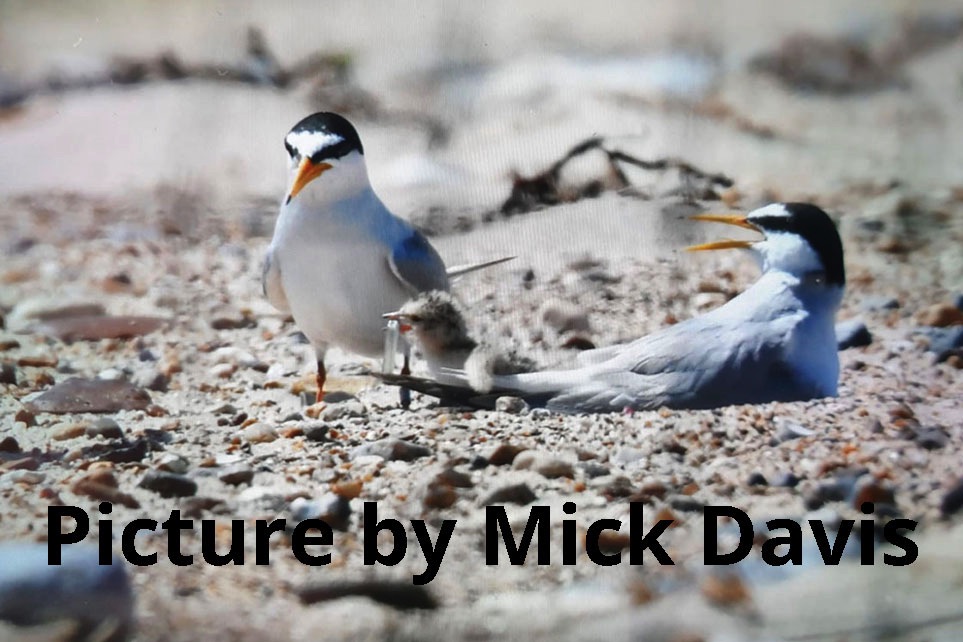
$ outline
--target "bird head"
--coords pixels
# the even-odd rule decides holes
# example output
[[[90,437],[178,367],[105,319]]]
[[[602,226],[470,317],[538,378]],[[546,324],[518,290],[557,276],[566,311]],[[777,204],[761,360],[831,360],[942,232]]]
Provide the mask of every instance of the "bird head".
[[[471,342],[465,320],[461,310],[449,293],[441,291],[429,291],[421,294],[416,298],[409,301],[398,310],[384,315],[384,318],[398,321],[402,332],[412,331],[424,348],[431,351],[465,347],[466,343]]]
[[[830,217],[820,207],[805,203],[776,203],[755,210],[747,214],[702,214],[691,217],[697,220],[729,224],[762,233],[765,237],[760,240],[724,240],[688,247],[688,251],[699,251],[734,248],[747,249],[755,256],[764,272],[781,271],[796,277],[803,283],[819,287],[843,289],[845,285],[842,243],[835,225]]]
[[[351,123],[340,115],[329,112],[318,112],[303,119],[294,126],[285,137],[284,144],[289,156],[289,187],[285,205],[295,199],[306,199],[318,201],[327,201],[355,193],[369,186],[362,145],[359,135]]]

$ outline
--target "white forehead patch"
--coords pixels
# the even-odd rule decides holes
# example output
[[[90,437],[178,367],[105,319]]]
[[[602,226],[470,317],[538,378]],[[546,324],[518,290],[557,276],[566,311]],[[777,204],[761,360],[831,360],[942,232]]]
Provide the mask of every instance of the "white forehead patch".
[[[343,141],[343,137],[336,134],[325,132],[302,130],[303,131],[292,132],[286,137],[286,141],[299,152],[302,157],[309,157],[326,147],[337,144]]]
[[[749,220],[756,217],[789,217],[790,213],[782,203],[774,203],[752,211],[748,216]]]

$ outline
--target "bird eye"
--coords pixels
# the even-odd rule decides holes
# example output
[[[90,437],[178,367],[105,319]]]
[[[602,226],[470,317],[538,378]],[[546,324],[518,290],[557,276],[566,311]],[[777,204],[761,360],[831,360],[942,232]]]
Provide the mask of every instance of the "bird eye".
[[[419,315],[409,315],[408,318],[410,322],[419,323],[422,319],[423,318]]]

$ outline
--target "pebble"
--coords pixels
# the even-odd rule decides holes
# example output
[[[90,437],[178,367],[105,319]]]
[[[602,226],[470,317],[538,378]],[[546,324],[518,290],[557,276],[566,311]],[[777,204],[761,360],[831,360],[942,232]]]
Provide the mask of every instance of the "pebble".
[[[282,510],[286,504],[285,498],[277,489],[264,486],[259,486],[251,485],[239,492],[236,497],[239,504],[243,505],[248,511],[257,513],[264,512],[278,512]]]
[[[66,342],[79,341],[95,341],[105,339],[128,339],[152,333],[165,325],[167,320],[159,317],[139,316],[114,316],[90,315],[68,318],[48,320],[37,325],[33,330],[34,332],[59,339]]]
[[[610,470],[606,466],[590,461],[581,463],[579,466],[586,478],[592,479],[610,474]]]
[[[779,473],[773,480],[772,486],[777,487],[795,488],[798,484],[800,480],[794,473],[790,472]]]
[[[166,498],[191,496],[197,493],[197,482],[183,475],[164,471],[150,470],[144,476],[137,485],[140,487],[155,492]]]
[[[91,438],[102,437],[106,439],[119,439],[124,437],[123,431],[117,422],[113,419],[109,417],[100,417],[91,424],[86,427],[86,435]]]
[[[568,332],[590,332],[591,328],[588,313],[576,305],[559,300],[549,300],[540,307],[538,314],[544,324],[554,329],[560,334]]]
[[[302,603],[307,605],[349,597],[363,597],[383,605],[399,610],[433,610],[441,605],[426,586],[414,585],[408,581],[376,579],[356,580],[328,581],[292,589]]]
[[[937,362],[942,362],[947,360],[951,356],[955,354],[959,354],[963,348],[963,326],[952,326],[954,327],[940,328],[926,327],[917,329],[917,332],[927,337],[928,341],[927,351],[937,354]]]
[[[836,324],[835,329],[838,350],[844,350],[856,347],[862,347],[871,345],[872,341],[872,335],[863,321],[859,319],[850,319]]]
[[[84,544],[64,546],[61,550],[61,563],[57,565],[48,564],[48,547],[46,543],[25,543],[15,542],[0,544],[0,620],[19,626],[37,626],[65,620],[76,622],[78,631],[98,631],[98,639],[125,640],[132,631],[134,612],[134,595],[124,562],[115,555],[109,565],[100,565],[98,547]]]
[[[935,450],[944,448],[949,442],[949,436],[940,426],[928,426],[917,429],[914,439],[915,443],[921,447],[928,450]]]
[[[26,409],[34,413],[52,413],[56,414],[89,412],[94,413],[113,413],[123,410],[143,410],[152,404],[148,392],[126,381],[120,380],[85,379],[73,377],[55,385],[24,404]]]
[[[212,376],[218,378],[229,378],[237,371],[237,365],[233,363],[220,363],[210,368],[209,373]]]
[[[27,470],[15,470],[2,474],[3,481],[11,483],[18,483],[28,485],[35,485],[43,482],[46,477],[43,473]]]
[[[458,495],[454,487],[450,485],[438,482],[434,480],[427,485],[423,500],[424,508],[437,509],[449,508],[457,501]]]
[[[278,437],[276,430],[271,426],[265,423],[260,422],[256,422],[244,428],[240,432],[241,438],[249,443],[267,443],[276,440]]]
[[[537,496],[531,488],[525,483],[516,483],[498,488],[492,492],[480,502],[483,505],[512,503],[522,505],[528,504],[536,500]]]
[[[254,470],[248,466],[241,464],[236,464],[223,470],[218,473],[218,479],[227,484],[236,486],[245,483],[251,483],[254,476]]]
[[[17,386],[17,372],[15,364],[10,362],[5,361],[0,364],[0,384],[12,385]]]
[[[298,522],[308,519],[320,519],[328,524],[333,529],[344,531],[348,529],[351,515],[350,500],[333,493],[327,493],[317,499],[307,499],[300,496],[291,502],[289,509],[294,520]]]
[[[901,307],[899,301],[895,297],[877,296],[870,296],[864,298],[860,306],[862,310],[869,312],[874,312],[878,311],[899,309]]]
[[[797,422],[780,417],[775,417],[774,424],[778,427],[770,442],[771,446],[802,437],[812,436],[815,432],[805,427]]]
[[[948,303],[939,303],[930,306],[920,311],[916,316],[917,321],[923,326],[940,327],[958,326],[963,325],[963,310],[952,304]]]
[[[893,488],[882,483],[870,475],[866,475],[857,480],[852,497],[851,505],[858,511],[864,502],[869,502],[875,504],[882,504],[895,505],[895,496]]]
[[[230,363],[245,368],[252,368],[260,365],[261,362],[252,354],[235,346],[225,346],[216,349],[210,354],[215,363],[220,364]]]
[[[367,456],[377,456],[389,461],[410,461],[431,455],[432,451],[427,447],[396,438],[386,438],[367,443],[352,449],[350,459],[354,460]]]
[[[185,458],[177,454],[168,452],[161,455],[156,464],[156,469],[163,471],[178,474],[185,474],[189,469],[189,463]]]
[[[497,446],[487,458],[487,463],[496,466],[512,464],[518,454],[528,449],[527,448],[508,443],[504,443]]]
[[[518,470],[531,470],[538,473],[547,478],[552,479],[562,477],[572,479],[576,474],[572,463],[545,452],[527,450],[517,455],[513,462],[513,469]]]
[[[963,478],[960,478],[944,495],[940,505],[940,509],[942,516],[947,517],[957,514],[963,507]]]
[[[120,489],[116,478],[109,469],[99,469],[89,472],[75,481],[71,488],[75,494],[88,497],[100,501],[106,501],[133,509],[139,508],[140,505],[136,498]]]
[[[748,486],[768,486],[769,482],[763,474],[757,471],[751,473],[748,477],[746,482]]]
[[[106,316],[106,310],[100,302],[84,300],[65,300],[61,297],[51,296],[39,296],[21,300],[14,308],[6,318],[6,329],[13,332],[20,333],[34,322],[38,322],[77,317]]]
[[[83,424],[68,424],[57,427],[51,435],[52,440],[63,441],[77,438],[85,434],[87,429],[87,426]]]
[[[511,414],[521,414],[528,410],[529,406],[524,400],[518,397],[510,396],[501,396],[496,399],[495,406],[495,411]]]
[[[15,438],[11,436],[4,436],[0,441],[0,453],[21,453],[21,447]]]
[[[356,399],[351,399],[336,403],[329,403],[319,415],[319,419],[323,421],[330,422],[352,418],[363,418],[367,417],[368,412],[364,404]]]
[[[329,441],[327,435],[329,428],[327,425],[321,424],[314,424],[303,429],[304,436],[308,441],[319,442]]]

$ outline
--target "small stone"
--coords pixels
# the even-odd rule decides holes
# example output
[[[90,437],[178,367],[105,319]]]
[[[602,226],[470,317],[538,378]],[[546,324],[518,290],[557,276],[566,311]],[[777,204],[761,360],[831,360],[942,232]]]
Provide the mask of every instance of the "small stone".
[[[292,501],[289,509],[294,519],[299,522],[308,519],[319,519],[325,522],[332,528],[337,530],[346,531],[349,527],[351,512],[349,500],[333,493],[328,493],[319,498],[310,500],[300,497]]]
[[[835,332],[838,350],[845,350],[856,347],[862,347],[871,345],[872,341],[872,336],[864,322],[859,319],[852,319],[837,323],[835,327]]]
[[[350,460],[355,460],[361,457],[372,456],[377,456],[389,461],[411,461],[423,457],[429,456],[433,453],[429,448],[403,440],[395,438],[385,438],[377,441],[366,443],[351,450]]]
[[[748,587],[738,575],[730,572],[714,573],[707,574],[700,586],[700,591],[707,601],[716,606],[723,607],[730,607],[741,604],[748,604],[751,600],[751,593]]]
[[[522,505],[528,504],[536,500],[537,496],[527,484],[523,483],[518,483],[502,487],[494,491],[481,501],[481,505],[486,505],[512,503]]]
[[[42,483],[46,478],[44,474],[35,471],[23,470],[17,470],[4,473],[1,478],[6,482],[27,485],[36,485]]]
[[[15,438],[11,436],[4,436],[0,441],[0,453],[11,453],[13,454],[21,452],[21,447]]]
[[[425,508],[434,509],[442,509],[451,507],[456,502],[458,497],[457,492],[451,485],[444,484],[433,481],[427,486],[423,500],[423,504]]]
[[[746,482],[748,486],[768,486],[769,484],[767,478],[761,473],[757,471],[751,473],[748,477]]]
[[[14,421],[24,423],[27,427],[31,427],[36,425],[36,419],[34,414],[25,409],[21,408],[14,416]]]
[[[53,296],[39,296],[22,300],[16,305],[7,318],[6,328],[14,332],[21,332],[33,323],[73,317],[96,316],[106,315],[106,310],[102,304],[95,301],[73,300],[65,300],[61,297]]]
[[[346,480],[333,484],[331,487],[331,492],[343,498],[348,500],[356,498],[360,496],[363,489],[363,482],[360,480]]]
[[[5,361],[0,364],[0,384],[12,385],[17,386],[17,372],[15,364]]]
[[[458,488],[472,488],[474,484],[470,475],[456,470],[452,468],[447,468],[435,477],[435,482],[452,486]]]
[[[156,463],[156,469],[163,471],[178,474],[185,474],[189,469],[189,463],[185,458],[177,454],[168,452],[163,454]]]
[[[517,455],[528,448],[507,443],[504,443],[497,446],[487,458],[487,463],[496,466],[512,464]]]
[[[103,380],[107,380],[114,381],[118,380],[125,379],[125,373],[121,370],[117,368],[108,368],[103,370],[97,374],[97,378]]]
[[[892,488],[883,484],[872,476],[866,475],[857,480],[854,490],[852,501],[853,508],[859,510],[863,503],[866,503],[895,505],[895,496]]]
[[[775,477],[772,483],[773,487],[778,487],[795,488],[798,484],[800,480],[796,475],[791,472],[784,472]]]
[[[209,369],[209,374],[217,378],[229,378],[237,371],[237,366],[232,363],[220,363]]]
[[[276,440],[278,436],[274,428],[267,424],[258,422],[250,425],[240,431],[240,437],[249,443],[267,443]]]
[[[520,414],[528,410],[528,404],[521,398],[510,396],[497,397],[495,404],[495,411],[511,414]]]
[[[518,470],[532,470],[547,478],[552,479],[561,477],[574,478],[574,467],[572,463],[547,453],[529,450],[518,454],[513,463],[513,469]]]
[[[606,466],[590,461],[588,462],[584,462],[579,465],[585,477],[591,479],[604,476],[610,474],[610,470]]]
[[[701,511],[704,507],[705,503],[698,500],[695,497],[681,494],[676,494],[668,497],[667,500],[668,505],[677,510],[687,512]]]
[[[368,413],[366,408],[363,403],[355,399],[352,399],[336,403],[329,403],[321,412],[318,418],[323,421],[330,422],[352,418],[365,418]]]
[[[111,471],[103,469],[92,471],[75,481],[71,488],[75,494],[88,497],[98,501],[106,501],[134,509],[139,508],[140,504],[133,496],[119,489],[117,480]]]
[[[102,417],[94,421],[94,423],[86,427],[86,432],[87,436],[92,438],[101,437],[108,439],[120,439],[124,437],[123,431],[117,422],[113,419],[109,417]]]
[[[329,441],[327,435],[329,429],[327,425],[321,424],[315,424],[307,427],[303,429],[304,436],[308,441],[319,442]]]
[[[573,304],[558,300],[552,300],[542,305],[538,314],[544,324],[554,329],[560,334],[568,332],[590,332],[591,328],[588,313]]]
[[[115,555],[109,564],[101,565],[98,547],[84,544],[61,546],[59,564],[49,564],[48,543],[0,543],[0,621],[19,626],[49,625],[67,620],[73,623],[72,631],[98,631],[98,639],[125,640],[132,636],[134,612],[134,597],[125,562]],[[18,634],[35,639],[35,634],[22,632]],[[90,637],[82,634],[77,639]]]
[[[939,303],[927,307],[916,315],[916,319],[921,325],[935,327],[946,327],[963,325],[963,311],[953,304],[947,303]]]
[[[921,447],[928,450],[943,449],[949,442],[949,437],[945,431],[940,427],[936,426],[928,426],[917,430],[914,441]]]
[[[105,339],[128,339],[148,334],[162,327],[167,322],[164,318],[141,316],[116,316],[91,315],[49,320],[41,323],[34,328],[34,332],[59,339],[66,342],[81,341],[95,341]]]
[[[59,427],[52,433],[51,438],[57,441],[63,441],[77,438],[85,434],[87,426],[83,424],[67,424]]]
[[[233,466],[229,467],[218,473],[218,478],[226,484],[235,486],[244,483],[251,483],[254,476],[254,469],[242,464],[238,464]]]
[[[16,470],[37,470],[39,467],[39,461],[33,457],[29,456],[0,462],[0,470],[5,470],[9,471]]]
[[[161,471],[153,470],[149,470],[144,476],[138,484],[139,487],[155,492],[166,498],[173,497],[193,496],[197,491],[197,483],[183,475]]]
[[[919,328],[917,332],[927,337],[928,341],[927,351],[937,354],[937,363],[945,362],[951,357],[955,355],[963,355],[963,326],[953,326],[945,328]]]
[[[948,517],[954,515],[963,509],[963,478],[960,478],[946,493],[941,501],[940,510],[943,517]]]
[[[896,298],[881,296],[871,296],[863,299],[861,305],[861,309],[868,312],[891,310],[900,309],[900,303]]]
[[[34,413],[112,413],[124,410],[143,410],[151,405],[151,398],[147,392],[124,380],[112,381],[97,379],[84,379],[73,377],[55,385],[24,404],[27,410]]]
[[[666,485],[659,481],[655,480],[651,480],[644,483],[638,488],[631,492],[631,496],[630,501],[640,501],[644,503],[653,503],[653,499],[660,499],[665,497],[668,491]]]

